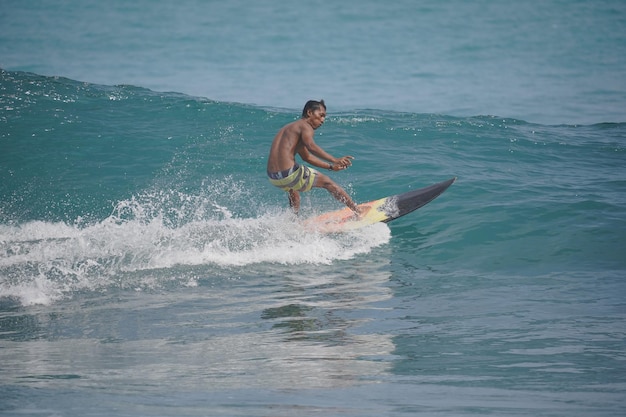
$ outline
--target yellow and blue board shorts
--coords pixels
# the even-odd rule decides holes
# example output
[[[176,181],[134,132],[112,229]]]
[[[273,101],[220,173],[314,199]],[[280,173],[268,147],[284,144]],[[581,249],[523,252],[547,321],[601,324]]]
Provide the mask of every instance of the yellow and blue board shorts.
[[[313,186],[317,172],[316,170],[303,165],[296,164],[288,170],[277,172],[269,172],[267,173],[270,183],[279,188],[285,191],[292,191],[305,192],[310,190]]]

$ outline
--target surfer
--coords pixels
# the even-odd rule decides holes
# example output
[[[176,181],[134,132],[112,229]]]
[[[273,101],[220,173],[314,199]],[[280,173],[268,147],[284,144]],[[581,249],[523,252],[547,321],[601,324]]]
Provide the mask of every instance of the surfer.
[[[336,171],[347,169],[352,163],[353,156],[333,157],[314,142],[314,131],[324,123],[326,116],[326,107],[324,101],[309,100],[304,106],[301,118],[282,127],[276,135],[271,146],[267,166],[267,174],[271,183],[275,186],[288,192],[289,203],[294,212],[298,213],[300,206],[300,192],[305,192],[314,187],[324,188],[329,191],[334,198],[343,203],[356,213],[361,214],[356,204],[343,189],[327,176],[314,169],[297,163],[295,159],[296,154],[300,155],[302,160],[316,167]]]

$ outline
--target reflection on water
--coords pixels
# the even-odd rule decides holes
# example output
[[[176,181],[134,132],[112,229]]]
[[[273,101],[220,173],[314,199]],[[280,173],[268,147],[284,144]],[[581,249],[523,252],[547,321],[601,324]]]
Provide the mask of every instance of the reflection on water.
[[[388,370],[389,362],[379,360],[394,350],[392,340],[375,323],[377,314],[390,308],[389,266],[384,255],[373,259],[358,259],[327,266],[311,265],[299,266],[296,273],[293,266],[266,265],[218,274],[215,279],[208,274],[193,288],[178,286],[150,293],[120,289],[98,294],[79,294],[72,300],[49,306],[26,307],[4,306],[0,313],[0,360],[3,365],[4,388],[0,387],[0,394],[14,392],[7,387],[23,386],[54,389],[99,388],[108,392],[159,391],[165,385],[181,390],[251,388],[282,389],[345,386],[363,383]]]
[[[261,317],[272,323],[272,329],[280,332],[283,341],[276,346],[278,355],[271,358],[279,380],[295,375],[300,377],[290,382],[296,386],[316,386],[323,387],[351,385],[387,371],[389,363],[374,359],[390,354],[394,348],[391,339],[384,333],[367,332],[360,330],[376,317],[377,310],[381,309],[384,301],[391,298],[391,292],[385,285],[390,278],[386,262],[364,262],[350,266],[348,275],[333,274],[322,278],[315,274],[315,270],[286,277],[287,282],[276,306],[265,308]]]

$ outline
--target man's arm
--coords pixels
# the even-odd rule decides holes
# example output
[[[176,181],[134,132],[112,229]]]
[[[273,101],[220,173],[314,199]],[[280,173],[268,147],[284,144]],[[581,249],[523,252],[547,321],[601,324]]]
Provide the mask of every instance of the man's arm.
[[[304,129],[301,133],[301,138],[302,144],[308,153],[312,154],[321,159],[328,161],[332,163],[336,162],[336,158],[331,155],[325,151],[318,145],[315,142],[313,136],[313,129]]]
[[[341,158],[333,158],[334,161],[325,162],[324,160],[315,156],[304,147],[302,147],[298,153],[303,160],[316,167],[327,169],[335,171],[345,169],[351,166],[351,162],[352,156],[345,156]]]
[[[344,169],[351,166],[351,162],[352,156],[345,156],[337,159],[325,151],[318,145],[315,142],[313,138],[313,130],[307,130],[302,131],[301,137],[303,146],[302,149],[299,153],[303,160],[317,167],[331,169],[331,170]],[[312,157],[313,154],[316,158],[314,159],[307,159]],[[323,162],[323,160],[328,161],[330,165]]]
[[[333,169],[334,163],[332,162],[326,162],[320,158],[313,155],[306,147],[302,147],[298,153],[303,160],[308,163],[316,167],[326,169]]]

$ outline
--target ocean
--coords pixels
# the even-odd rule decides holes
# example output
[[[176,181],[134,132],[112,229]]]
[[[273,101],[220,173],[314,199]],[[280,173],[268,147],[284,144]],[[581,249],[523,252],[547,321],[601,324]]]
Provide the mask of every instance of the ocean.
[[[4,1],[0,12],[0,416],[624,416],[626,405],[626,6],[623,1],[326,1],[288,5],[277,1]],[[268,183],[265,170],[270,141],[281,126],[298,118],[308,99],[325,99],[329,116],[316,133],[316,142],[334,156],[354,155],[353,167],[328,174],[359,203],[457,178],[445,193],[421,209],[394,221],[340,234],[321,234],[305,229],[299,220],[342,207],[323,189],[303,194],[300,218],[291,215],[286,195]]]

